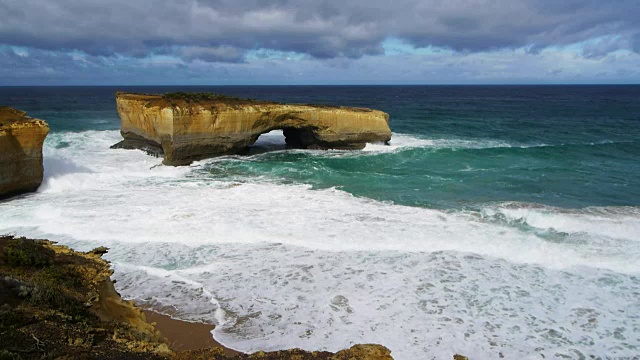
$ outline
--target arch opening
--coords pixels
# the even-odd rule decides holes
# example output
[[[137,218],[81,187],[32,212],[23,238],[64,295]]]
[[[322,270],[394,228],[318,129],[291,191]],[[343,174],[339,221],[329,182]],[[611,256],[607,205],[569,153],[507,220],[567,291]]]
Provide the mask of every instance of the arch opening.
[[[285,126],[280,128],[272,129],[259,135],[254,143],[249,146],[248,153],[250,155],[274,151],[278,151],[287,149],[314,148],[317,141],[316,137],[314,135],[314,127],[289,127]]]
[[[260,134],[255,142],[249,147],[248,152],[249,155],[253,155],[268,152],[275,151],[279,151],[287,149],[287,147],[284,134],[282,129],[276,129]]]

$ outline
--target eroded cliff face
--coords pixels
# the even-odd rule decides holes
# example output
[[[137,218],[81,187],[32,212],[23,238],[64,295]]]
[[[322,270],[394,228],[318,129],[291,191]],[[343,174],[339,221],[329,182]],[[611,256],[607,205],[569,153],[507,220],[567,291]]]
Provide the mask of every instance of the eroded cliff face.
[[[49,131],[49,127],[45,121],[26,116],[25,112],[0,105],[0,199],[26,192],[35,191],[41,184],[43,177],[43,168],[42,149],[43,143]]]
[[[139,148],[164,156],[164,163],[168,165],[184,165],[196,160],[219,155],[244,153],[254,143],[261,134],[278,129],[283,129],[287,145],[298,148],[327,149],[361,149],[368,143],[390,141],[391,131],[388,125],[389,115],[381,111],[361,108],[285,104],[233,98],[211,94],[181,94],[155,95],[116,93],[118,111],[121,119],[121,132],[125,140],[115,146],[123,148]]]

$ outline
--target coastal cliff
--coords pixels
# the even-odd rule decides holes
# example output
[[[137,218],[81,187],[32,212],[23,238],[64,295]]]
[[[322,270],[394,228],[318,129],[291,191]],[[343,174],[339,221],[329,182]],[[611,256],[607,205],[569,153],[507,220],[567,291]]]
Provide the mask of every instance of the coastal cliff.
[[[121,119],[121,131],[124,141],[113,146],[119,148],[139,148],[164,157],[164,165],[186,165],[196,160],[219,155],[244,153],[262,134],[282,128],[288,146],[309,149],[362,149],[368,143],[390,141],[391,131],[388,125],[389,115],[381,111],[371,109],[313,105],[298,105],[243,99],[207,93],[179,93],[160,95],[121,93],[116,94],[117,109]]]
[[[113,272],[108,262],[100,258],[108,249],[101,247],[85,253],[75,251],[46,240],[34,240],[9,236],[0,236],[0,359],[39,359],[43,358],[76,359],[200,359],[220,360],[237,359],[285,360],[289,359],[326,360],[392,360],[389,349],[379,345],[356,345],[351,348],[334,353],[321,351],[310,352],[298,349],[248,354],[227,351],[217,347],[210,347],[197,350],[179,350],[170,348],[171,341],[146,320],[144,312],[129,301],[122,300],[116,291],[110,278]]]
[[[37,190],[43,180],[43,164],[42,151],[43,143],[49,131],[49,127],[45,121],[26,116],[25,112],[4,106],[0,106],[0,199],[23,193]]]

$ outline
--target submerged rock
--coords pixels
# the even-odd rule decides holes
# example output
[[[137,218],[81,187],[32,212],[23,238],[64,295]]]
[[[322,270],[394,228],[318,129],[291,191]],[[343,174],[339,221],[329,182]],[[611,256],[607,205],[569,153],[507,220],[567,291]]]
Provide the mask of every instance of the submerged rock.
[[[43,162],[42,149],[43,143],[49,131],[49,127],[45,121],[26,116],[25,112],[4,106],[0,106],[0,199],[23,193],[37,190],[43,179]]]
[[[245,153],[261,134],[282,128],[288,146],[309,149],[361,149],[368,143],[380,142],[387,143],[391,137],[391,131],[388,125],[389,117],[387,113],[372,109],[314,105],[298,105],[243,99],[214,94],[180,93],[157,95],[126,93],[116,93],[117,108],[121,119],[121,131],[124,141],[115,145],[116,148],[138,148],[159,156],[164,156],[164,165],[186,165],[196,160],[219,155]]]

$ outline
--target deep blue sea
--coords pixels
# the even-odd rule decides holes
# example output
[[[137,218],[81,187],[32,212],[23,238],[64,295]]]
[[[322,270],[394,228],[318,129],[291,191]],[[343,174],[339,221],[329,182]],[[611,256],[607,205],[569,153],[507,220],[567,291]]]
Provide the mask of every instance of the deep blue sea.
[[[51,239],[84,250],[103,244],[113,249],[106,257],[113,262],[118,290],[128,297],[178,318],[216,323],[215,339],[241,351],[295,347],[335,350],[362,342],[387,344],[397,359],[449,358],[456,352],[483,359],[504,358],[634,358],[640,350],[640,86],[235,86],[225,87],[0,87],[0,105],[10,105],[48,122],[52,130],[45,143],[45,181],[38,192],[0,203],[0,232]],[[204,91],[276,101],[369,107],[389,112],[393,136],[389,146],[371,144],[361,151],[311,151],[286,149],[281,131],[262,135],[248,156],[227,156],[195,162],[191,167],[168,167],[139,151],[108,149],[120,139],[114,93],[119,90],[150,93]]]

